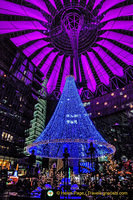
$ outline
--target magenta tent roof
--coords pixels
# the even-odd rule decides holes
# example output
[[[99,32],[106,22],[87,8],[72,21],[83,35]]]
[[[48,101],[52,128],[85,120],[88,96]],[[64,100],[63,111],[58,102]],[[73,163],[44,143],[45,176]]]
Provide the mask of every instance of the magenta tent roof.
[[[85,16],[84,24],[79,36],[79,47],[78,51],[79,55],[79,76],[80,82],[85,82],[84,89],[88,89],[92,92],[95,92],[97,87],[101,83],[108,86],[113,75],[124,78],[124,70],[129,66],[133,66],[133,22],[132,18],[133,14],[133,6],[132,2],[124,0],[47,0],[26,0],[20,1],[4,0],[0,0],[0,13],[1,17],[0,24],[0,35],[6,35],[25,55],[27,57],[32,61],[34,65],[40,69],[48,80],[48,94],[57,89],[62,92],[65,84],[65,77],[70,74],[75,76],[75,79],[77,79],[76,69],[70,40],[62,24],[62,15],[66,10],[77,9]]]

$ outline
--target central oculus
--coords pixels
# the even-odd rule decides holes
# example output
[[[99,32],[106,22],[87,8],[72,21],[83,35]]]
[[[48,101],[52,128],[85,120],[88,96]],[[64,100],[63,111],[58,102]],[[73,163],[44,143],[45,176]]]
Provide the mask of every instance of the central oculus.
[[[84,22],[84,17],[82,13],[79,11],[81,10],[75,9],[70,10],[72,9],[65,11],[62,16],[62,24],[65,28],[66,32],[68,35],[70,40],[74,58],[76,70],[77,80],[79,83],[79,69],[78,64],[79,66],[78,55],[78,48],[79,34],[83,26]]]
[[[50,29],[50,33],[51,39],[55,48],[61,52],[62,54],[71,55],[72,55],[77,58],[77,54],[81,54],[87,50],[92,46],[96,39],[99,25],[99,19],[95,16],[86,8],[84,8],[80,6],[70,6],[72,7],[64,8],[58,12],[52,20]]]

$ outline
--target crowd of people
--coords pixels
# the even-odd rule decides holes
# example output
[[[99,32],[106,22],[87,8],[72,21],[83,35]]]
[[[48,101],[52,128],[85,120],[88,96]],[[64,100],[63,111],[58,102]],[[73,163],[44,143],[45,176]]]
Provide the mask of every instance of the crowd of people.
[[[133,179],[132,172],[133,174],[132,162],[130,161],[123,162],[119,162],[119,165],[115,160],[115,163],[113,167],[107,162],[103,163],[102,170],[101,172],[99,169],[99,173],[96,174],[94,173],[87,174],[84,179],[84,184],[87,186],[88,190],[94,194],[98,194],[97,192],[101,193],[101,200],[105,194],[105,197],[103,198],[107,198],[107,196],[112,200],[121,199],[125,200],[130,198],[131,196],[132,198],[133,183]]]
[[[71,189],[71,186],[77,184],[79,192],[80,191],[88,191],[88,196],[93,198],[91,199],[95,200],[104,199],[117,200],[121,199],[122,200],[129,200],[132,195],[133,186],[133,182],[132,171],[120,171],[115,170],[111,171],[107,171],[104,173],[92,174],[94,173],[86,174],[86,175],[84,179],[84,184],[81,184],[71,181],[70,186],[68,190],[70,193]],[[50,183],[47,178],[46,178],[42,180],[43,175],[40,174],[38,180],[36,177],[33,181],[33,178],[32,180],[28,178],[22,181],[20,179],[16,185],[16,191],[19,191],[19,193],[23,193],[24,190],[26,194],[30,194],[30,192],[38,187],[40,187],[43,189],[48,189],[44,187],[46,184]],[[56,190],[61,190],[61,180],[59,180],[59,184],[55,187],[51,186],[52,187],[58,189]]]
[[[102,173],[96,174],[98,175],[88,174],[88,175],[85,179],[85,183],[86,189],[93,193],[89,193],[92,194],[95,196],[96,193],[97,195],[99,191],[99,197],[101,192],[101,196],[108,196],[108,199],[110,195],[110,199],[121,199],[125,200],[129,198],[129,196],[131,196],[133,188],[133,182],[132,175],[128,171],[128,175],[126,172],[122,171],[119,174],[118,171],[113,170],[115,171],[111,172],[106,172],[106,174]]]
[[[94,200],[108,199],[113,200],[118,200],[120,199],[127,200],[131,198],[133,187],[133,175],[132,177],[133,169],[132,167],[133,165],[131,161],[122,162],[124,163],[120,162],[119,163],[115,161],[113,164],[109,162],[105,162],[101,164],[99,164],[99,170],[91,173],[84,174],[84,175],[80,174],[80,177],[82,177],[82,182],[76,181],[76,175],[73,174],[71,177],[71,180],[69,184],[68,191],[72,191],[72,185],[77,185],[78,190],[84,191],[88,191],[88,196]],[[13,190],[20,194],[30,195],[32,191],[39,187],[42,189],[48,189],[44,186],[50,184],[51,188],[59,190],[61,190],[61,189],[63,174],[55,173],[56,179],[56,184],[54,183],[55,177],[50,177],[45,173],[41,171],[42,170],[37,167],[33,167],[32,165],[31,165],[26,177],[24,178],[19,178],[17,183],[14,185]],[[31,179],[29,175],[30,173],[30,176],[34,168],[34,174]],[[7,175],[6,171],[4,168],[3,173]]]
[[[108,162],[104,162],[102,168],[103,170],[96,173],[96,172],[89,173],[85,175],[82,184],[81,184],[73,179],[71,181],[69,189],[70,191],[72,185],[77,184],[79,190],[91,192],[88,195],[92,196],[93,199],[103,198],[103,199],[107,198],[112,200],[121,199],[125,200],[129,199],[130,196],[131,198],[133,187],[133,180],[132,171],[133,173],[132,166],[132,161],[128,164],[127,162],[122,164],[120,163],[115,165],[115,169],[111,167]],[[51,178],[52,181],[50,183],[50,179],[45,175],[41,173],[40,173],[37,178],[31,181],[30,179],[25,180],[23,184],[19,182],[18,182],[17,186],[20,185],[20,189],[22,189],[22,184],[26,190],[30,191],[38,187],[38,186],[45,190],[45,184],[51,184],[52,187],[57,189],[60,190],[61,188],[61,182],[62,176],[58,175],[57,182],[56,186],[53,182],[52,177]]]

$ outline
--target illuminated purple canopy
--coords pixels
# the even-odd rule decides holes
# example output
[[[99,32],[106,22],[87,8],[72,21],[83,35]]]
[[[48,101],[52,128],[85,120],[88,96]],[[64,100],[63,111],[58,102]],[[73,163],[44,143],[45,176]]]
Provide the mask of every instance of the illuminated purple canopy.
[[[133,21],[130,16],[133,16],[133,5],[130,1],[122,0],[72,0],[68,1],[62,0],[26,0],[20,1],[4,0],[0,0],[0,13],[2,16],[0,23],[0,34],[10,38],[10,39],[30,59],[34,65],[40,68],[44,75],[48,79],[47,88],[49,93],[56,89],[60,90],[62,93],[65,82],[65,77],[68,75],[74,75],[77,81],[77,73],[70,41],[64,30],[62,23],[62,14],[69,10],[71,8],[78,9],[79,13],[85,10],[90,19],[88,23],[83,25],[83,29],[79,35],[79,52],[78,50],[79,58],[79,63],[78,70],[80,83],[86,79],[86,88],[90,89],[92,93],[96,91],[97,85],[102,83],[108,86],[110,82],[111,73],[116,76],[124,78],[124,69],[133,65],[133,56],[132,52],[133,44]],[[50,25],[52,20],[52,26]]]

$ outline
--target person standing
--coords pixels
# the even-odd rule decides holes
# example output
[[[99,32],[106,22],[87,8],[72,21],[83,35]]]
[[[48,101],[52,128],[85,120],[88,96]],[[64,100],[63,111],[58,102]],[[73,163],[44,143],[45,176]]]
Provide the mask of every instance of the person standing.
[[[29,157],[28,162],[29,164],[27,174],[29,176],[33,176],[33,173],[34,165],[36,161],[36,157],[34,153],[36,152],[33,150],[32,151],[32,152],[30,156]]]

